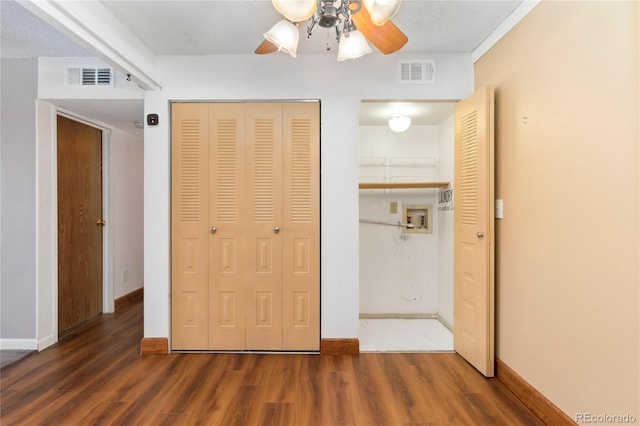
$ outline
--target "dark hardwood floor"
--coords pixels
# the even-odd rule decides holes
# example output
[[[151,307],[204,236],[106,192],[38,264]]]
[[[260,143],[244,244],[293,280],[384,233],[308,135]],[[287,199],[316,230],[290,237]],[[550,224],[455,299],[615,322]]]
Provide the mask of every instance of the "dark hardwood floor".
[[[275,354],[176,354],[139,357],[139,347],[142,336],[142,302],[121,309],[117,314],[99,316],[66,336],[58,344],[1,370],[0,393],[0,425],[79,425],[102,424],[129,425],[401,425],[541,425],[541,421],[497,380],[484,378],[455,353],[362,354],[358,356],[334,356]]]

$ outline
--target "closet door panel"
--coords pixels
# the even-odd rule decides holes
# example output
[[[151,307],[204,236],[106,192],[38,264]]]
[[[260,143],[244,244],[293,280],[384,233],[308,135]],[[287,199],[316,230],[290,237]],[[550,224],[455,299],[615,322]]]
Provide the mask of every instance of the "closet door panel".
[[[191,350],[207,348],[208,343],[208,327],[209,317],[208,294],[208,210],[208,122],[207,104],[172,104],[172,194],[171,238],[172,244],[171,273],[172,293],[172,350]]]
[[[246,214],[247,206],[246,198],[243,194],[246,186],[245,133],[244,103],[215,103],[209,105],[209,165],[210,175],[208,200],[209,200],[209,222],[208,231],[210,248],[209,263],[211,270],[209,277],[209,306],[210,313],[209,350],[246,350],[245,329],[245,284],[247,276]]]
[[[320,215],[319,124],[319,102],[283,104],[283,212],[284,216],[283,237],[283,350],[318,350],[320,345],[320,234],[319,229]]]
[[[172,349],[191,350],[318,350],[320,341],[319,230],[320,179],[319,160],[319,102],[305,103],[253,103],[174,104],[172,114]]]
[[[247,172],[246,198],[247,202],[247,263],[248,261],[246,288],[247,292],[246,321],[247,350],[282,350],[282,344],[282,191],[282,104],[272,103],[246,104],[246,150]]]

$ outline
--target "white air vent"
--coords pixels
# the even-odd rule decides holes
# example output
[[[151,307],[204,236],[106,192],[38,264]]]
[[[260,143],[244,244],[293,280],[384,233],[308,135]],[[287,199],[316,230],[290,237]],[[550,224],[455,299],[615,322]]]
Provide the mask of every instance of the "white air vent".
[[[407,60],[405,61],[400,61],[398,68],[398,83],[403,84],[434,84],[436,75],[435,64],[435,60]]]
[[[112,69],[108,67],[76,67],[67,69],[67,84],[70,85],[97,86],[113,86],[113,81],[112,77],[113,73]]]

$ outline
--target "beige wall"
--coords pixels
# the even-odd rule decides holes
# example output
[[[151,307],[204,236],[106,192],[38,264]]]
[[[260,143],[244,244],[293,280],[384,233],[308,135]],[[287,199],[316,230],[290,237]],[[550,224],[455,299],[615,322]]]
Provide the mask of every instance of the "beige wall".
[[[496,197],[504,199],[504,219],[497,221],[497,356],[573,419],[579,413],[618,415],[630,413],[640,422],[639,319],[639,216],[639,37],[639,2],[543,2],[475,64],[475,87],[490,83],[496,87]]]

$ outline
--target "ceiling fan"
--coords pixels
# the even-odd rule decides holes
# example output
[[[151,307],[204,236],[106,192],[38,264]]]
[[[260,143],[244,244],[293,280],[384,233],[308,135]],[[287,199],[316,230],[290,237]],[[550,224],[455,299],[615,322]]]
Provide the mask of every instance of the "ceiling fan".
[[[272,0],[274,8],[285,17],[264,34],[265,39],[254,53],[265,54],[283,51],[296,58],[299,34],[298,26],[302,21],[311,20],[307,29],[307,38],[311,37],[313,29],[317,26],[328,29],[334,28],[339,45],[338,60],[354,59],[372,52],[367,40],[385,55],[400,50],[408,41],[407,36],[394,24],[390,21],[399,8],[400,0]]]

